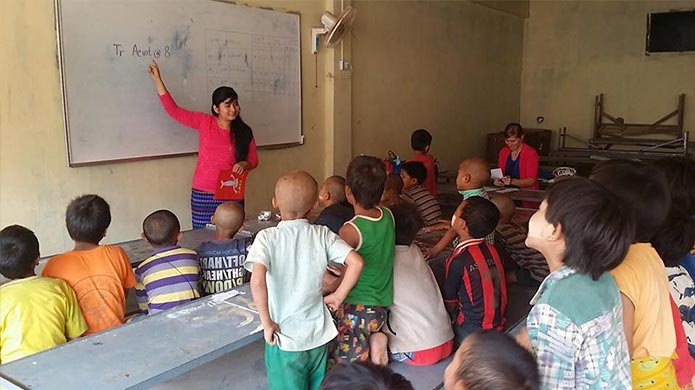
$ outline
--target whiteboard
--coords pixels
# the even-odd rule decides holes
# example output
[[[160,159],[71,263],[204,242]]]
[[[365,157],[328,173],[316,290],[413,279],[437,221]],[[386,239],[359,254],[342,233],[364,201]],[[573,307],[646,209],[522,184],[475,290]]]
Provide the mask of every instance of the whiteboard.
[[[233,87],[239,95],[242,119],[252,127],[258,146],[297,144],[303,142],[301,114],[300,23],[298,14],[206,0],[56,0],[61,76],[68,157],[70,167],[103,162],[197,153],[197,132],[177,123],[167,115],[162,107],[147,68],[153,58],[159,63],[164,83],[179,106],[191,110],[210,113],[212,91],[221,84]]]

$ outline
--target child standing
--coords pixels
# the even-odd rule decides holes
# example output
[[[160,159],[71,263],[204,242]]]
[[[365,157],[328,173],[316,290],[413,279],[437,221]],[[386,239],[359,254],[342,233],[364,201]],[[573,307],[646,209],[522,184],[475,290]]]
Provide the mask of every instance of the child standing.
[[[653,167],[627,161],[611,160],[597,165],[592,172],[590,178],[618,197],[623,206],[621,211],[635,221],[636,230],[627,238],[632,242],[623,261],[610,271],[620,290],[625,331],[632,361],[632,373],[633,385],[637,387],[655,380],[658,386],[662,386],[661,378],[668,378],[662,373],[670,372],[675,383],[675,373],[671,359],[676,347],[676,338],[665,266],[658,254],[649,242],[665,219],[671,204],[671,197],[664,176]]]
[[[476,196],[462,202],[454,213],[452,228],[459,236],[461,240],[445,263],[446,279],[444,290],[444,298],[447,310],[453,318],[453,327],[457,345],[461,343],[467,336],[475,331],[493,329],[502,331],[505,321],[507,298],[505,275],[501,260],[494,246],[485,240],[485,236],[494,230],[499,218],[499,211],[489,200]]]
[[[53,347],[80,336],[88,329],[82,315],[74,292],[66,282],[59,279],[36,277],[34,270],[39,260],[39,242],[32,231],[22,226],[12,225],[0,230],[0,274],[11,280],[0,287],[0,352],[0,364],[8,363],[12,361]]]
[[[411,147],[414,154],[408,161],[411,162],[420,162],[426,167],[426,177],[422,185],[429,191],[433,198],[437,198],[436,177],[436,169],[434,156],[428,154],[432,141],[432,136],[426,129],[418,129],[413,132],[411,136]]]
[[[415,204],[424,221],[427,226],[433,225],[439,222],[442,217],[441,209],[435,198],[430,194],[426,188],[422,185],[426,177],[426,167],[420,162],[407,162],[402,164],[401,169],[401,177],[403,181],[403,186],[404,198]]]
[[[251,288],[264,331],[265,347],[265,366],[269,389],[313,390],[318,389],[326,369],[327,352],[326,344],[338,334],[326,305],[333,310],[338,308],[358,279],[362,266],[362,258],[347,244],[325,226],[311,225],[305,217],[317,203],[317,183],[307,172],[294,171],[284,175],[276,182],[273,206],[280,210],[282,220],[277,227],[265,229],[259,232],[250,248],[245,266],[251,273]],[[321,293],[324,271],[330,262],[346,265],[343,280],[335,292],[323,298]]]
[[[200,278],[202,294],[208,295],[226,291],[248,282],[248,275],[243,265],[246,258],[250,240],[245,238],[233,239],[243,224],[245,217],[244,209],[238,203],[228,202],[218,206],[212,218],[212,222],[215,226],[216,230],[215,240],[203,242],[196,249],[200,267]]]
[[[140,308],[143,313],[154,314],[172,308],[200,297],[198,285],[199,269],[197,255],[195,251],[177,246],[184,234],[180,231],[179,219],[170,210],[158,210],[147,216],[143,222],[143,229],[142,238],[154,248],[152,255],[141,263],[135,270],[137,283],[136,288],[136,294]]]
[[[537,360],[543,389],[631,389],[630,358],[623,325],[623,312],[618,287],[608,271],[621,263],[629,246],[634,229],[631,218],[622,211],[618,199],[586,178],[577,177],[559,181],[550,188],[538,211],[531,217],[526,245],[542,252],[547,261],[551,272],[530,302],[533,306],[526,320],[531,349]]]
[[[42,271],[43,276],[64,279],[74,290],[88,327],[86,335],[96,333],[124,323],[125,317],[125,301],[127,289],[135,286],[135,279],[133,270],[127,255],[123,249],[117,246],[98,244],[104,236],[111,221],[110,207],[104,199],[97,195],[82,195],[71,201],[66,210],[66,224],[69,235],[75,242],[74,249],[50,259]]]
[[[355,209],[355,217],[341,228],[340,236],[364,258],[364,267],[358,281],[352,289],[339,309],[334,312],[338,327],[338,335],[332,348],[332,359],[338,363],[342,362],[363,361],[370,359],[370,339],[382,329],[386,319],[386,308],[393,303],[393,263],[395,244],[395,229],[393,216],[387,208],[377,206],[383,192],[386,175],[382,162],[378,158],[369,156],[359,156],[352,160],[348,167],[347,175],[346,196]],[[375,351],[372,361],[378,364],[387,364],[385,350]],[[376,337],[383,340],[386,336],[379,332]]]

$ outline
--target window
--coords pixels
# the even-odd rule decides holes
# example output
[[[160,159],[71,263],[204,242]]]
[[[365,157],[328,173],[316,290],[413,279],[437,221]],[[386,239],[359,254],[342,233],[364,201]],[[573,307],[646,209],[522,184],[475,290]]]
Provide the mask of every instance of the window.
[[[695,10],[674,10],[675,11],[649,13],[648,17],[646,48],[647,54],[653,53],[674,52],[695,52]]]

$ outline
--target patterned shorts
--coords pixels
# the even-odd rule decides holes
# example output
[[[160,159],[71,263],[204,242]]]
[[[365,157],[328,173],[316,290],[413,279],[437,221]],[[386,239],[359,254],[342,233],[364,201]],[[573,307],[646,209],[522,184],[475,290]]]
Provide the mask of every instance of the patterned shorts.
[[[370,335],[380,331],[385,323],[387,315],[387,311],[385,307],[380,306],[344,304],[339,309],[335,311],[334,317],[337,322],[338,336],[329,345],[329,357],[332,363],[336,363],[360,361],[365,361],[369,359],[369,339]]]

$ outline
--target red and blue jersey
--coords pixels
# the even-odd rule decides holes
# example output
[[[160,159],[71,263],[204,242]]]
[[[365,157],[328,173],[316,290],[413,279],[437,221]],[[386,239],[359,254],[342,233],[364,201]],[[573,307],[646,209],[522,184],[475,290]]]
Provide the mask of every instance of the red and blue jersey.
[[[502,262],[495,248],[483,238],[468,240],[459,244],[445,262],[446,278],[444,289],[444,301],[457,303],[456,322],[459,326],[464,325],[469,329],[491,329],[502,330],[506,319],[505,315],[507,302],[506,282]]]

